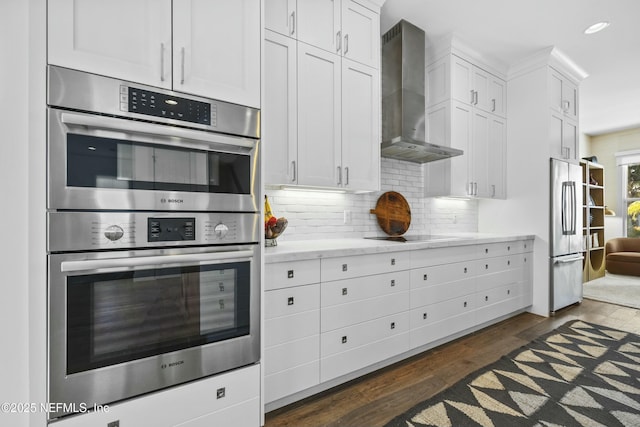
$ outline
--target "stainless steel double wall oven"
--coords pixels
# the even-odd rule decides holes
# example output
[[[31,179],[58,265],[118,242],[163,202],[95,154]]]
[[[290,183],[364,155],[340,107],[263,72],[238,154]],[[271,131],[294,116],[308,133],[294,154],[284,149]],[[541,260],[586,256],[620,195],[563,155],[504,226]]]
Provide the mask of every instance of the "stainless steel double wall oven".
[[[260,253],[259,110],[52,66],[48,69],[48,342],[49,402],[69,404],[58,412],[48,414],[51,419],[66,415],[82,405],[107,404],[258,362],[259,358]]]

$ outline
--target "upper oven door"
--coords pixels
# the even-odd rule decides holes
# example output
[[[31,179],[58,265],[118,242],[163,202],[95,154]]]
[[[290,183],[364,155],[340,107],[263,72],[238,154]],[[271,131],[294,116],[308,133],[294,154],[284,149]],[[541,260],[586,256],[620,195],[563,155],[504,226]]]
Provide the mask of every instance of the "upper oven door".
[[[255,212],[259,210],[257,196],[259,181],[258,140],[172,126],[49,108],[48,123],[48,209],[155,210]]]

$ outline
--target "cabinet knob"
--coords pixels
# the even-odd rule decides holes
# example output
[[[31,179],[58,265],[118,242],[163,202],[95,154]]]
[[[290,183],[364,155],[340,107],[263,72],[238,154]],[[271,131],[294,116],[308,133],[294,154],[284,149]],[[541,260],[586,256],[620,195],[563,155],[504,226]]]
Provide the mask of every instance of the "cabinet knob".
[[[342,271],[344,272],[348,271],[348,266],[347,264],[343,264],[342,267]]]
[[[467,303],[466,300],[463,304],[463,307],[467,307]]]
[[[468,271],[467,267],[464,267],[464,273],[466,274]]]
[[[288,297],[287,304],[287,305],[292,306],[290,305],[294,305],[294,297]]]
[[[485,301],[488,301],[488,296],[485,296]]]
[[[423,280],[426,281],[428,280],[428,275],[426,274],[423,275]]]
[[[428,316],[427,313],[423,313],[423,319],[426,320]]]
[[[487,271],[488,267],[488,264],[485,264],[485,268]]]
[[[395,279],[392,279],[390,283],[391,287],[395,287],[396,283]]]
[[[348,289],[346,288],[342,288],[342,295],[347,295],[348,293]]]
[[[509,246],[508,246],[507,249],[509,252],[511,247]]]
[[[488,248],[485,248],[485,254],[488,254],[489,251]]]
[[[287,278],[289,279],[294,278],[294,270],[288,270],[287,274]]]
[[[395,265],[395,258],[392,258],[391,261],[391,265]]]
[[[507,295],[510,295],[510,289],[507,290]]]
[[[510,266],[510,260],[508,260],[507,263],[508,266]]]
[[[223,387],[216,390],[216,398],[219,399],[224,398],[226,395],[226,389],[227,388]]]
[[[395,329],[395,322],[391,322],[390,327],[390,329]]]
[[[347,343],[347,336],[342,336],[341,341],[343,344]]]

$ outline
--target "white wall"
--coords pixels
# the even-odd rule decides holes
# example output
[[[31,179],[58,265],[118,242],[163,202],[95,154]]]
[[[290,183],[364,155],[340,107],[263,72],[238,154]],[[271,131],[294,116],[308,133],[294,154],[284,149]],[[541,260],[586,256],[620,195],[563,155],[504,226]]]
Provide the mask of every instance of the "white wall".
[[[28,383],[29,379],[28,358],[29,353],[28,282],[28,247],[27,242],[29,229],[27,220],[28,204],[28,56],[29,27],[28,22],[29,3],[23,0],[3,0],[0,9],[0,26],[2,33],[0,37],[0,54],[3,59],[0,68],[0,119],[2,124],[0,138],[0,181],[2,185],[2,198],[4,202],[0,211],[3,243],[0,247],[0,266],[2,295],[0,299],[0,321],[3,345],[0,354],[0,402],[29,402]],[[0,412],[0,426],[28,426],[28,416]]]
[[[375,208],[378,197],[385,191],[397,191],[407,199],[412,212],[411,225],[407,234],[418,234],[462,232],[477,232],[477,200],[463,200],[424,198],[423,167],[419,164],[383,158],[381,164],[381,192],[354,194],[284,190],[267,188],[265,192],[268,196],[274,215],[288,218],[288,228],[278,241],[337,238],[358,238],[366,236],[384,236],[385,234],[377,224],[375,215],[369,213],[370,209]],[[344,224],[344,210],[351,212],[351,223]]]

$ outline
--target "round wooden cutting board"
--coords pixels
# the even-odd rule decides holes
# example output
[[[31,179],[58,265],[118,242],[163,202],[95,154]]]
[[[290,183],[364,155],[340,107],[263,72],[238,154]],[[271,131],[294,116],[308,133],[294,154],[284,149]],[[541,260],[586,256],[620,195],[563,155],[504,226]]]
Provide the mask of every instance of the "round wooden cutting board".
[[[370,213],[377,215],[377,221],[384,232],[391,236],[399,236],[405,233],[409,228],[411,220],[411,212],[409,204],[401,194],[393,191],[389,191],[382,194],[377,201],[375,209],[371,209]]]

